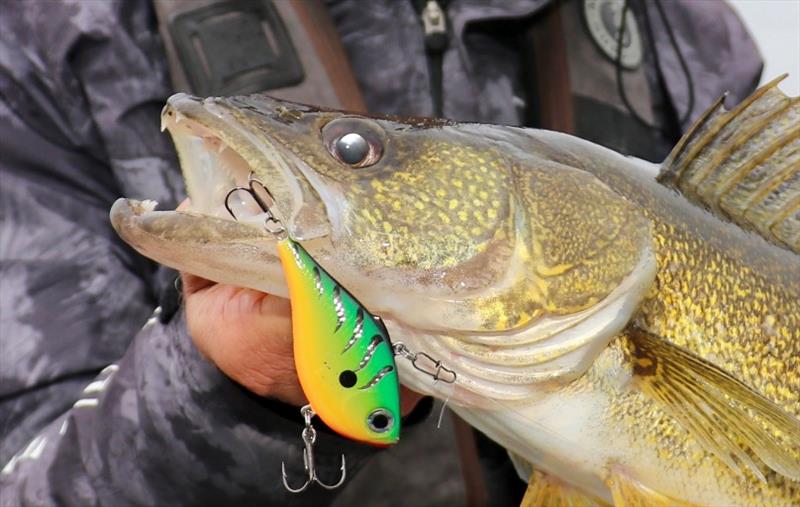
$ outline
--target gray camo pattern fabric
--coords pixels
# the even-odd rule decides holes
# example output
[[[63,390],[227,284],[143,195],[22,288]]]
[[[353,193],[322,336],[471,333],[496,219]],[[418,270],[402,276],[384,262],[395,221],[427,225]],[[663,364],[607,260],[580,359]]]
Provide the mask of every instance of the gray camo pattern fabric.
[[[0,466],[0,505],[128,506],[201,505],[326,505],[337,495],[315,487],[302,495],[288,495],[280,483],[280,462],[286,460],[293,478],[303,475],[297,409],[255,397],[227,378],[193,348],[181,311],[164,324],[153,313],[163,289],[174,277],[136,254],[117,237],[107,220],[109,206],[119,196],[157,199],[165,208],[174,206],[185,193],[169,137],[159,133],[159,111],[171,91],[152,6],[146,1],[3,1],[0,23]],[[371,111],[430,116],[432,107],[420,25],[409,1],[327,0]],[[444,58],[445,114],[458,120],[519,124],[519,117],[512,98],[519,93],[519,69],[509,44],[475,28],[484,20],[517,19],[536,14],[548,0],[451,0],[447,13],[455,29]],[[724,5],[686,0],[664,3],[699,84],[694,116],[727,89],[735,100],[746,95],[761,64],[741,22]],[[323,477],[335,477],[339,452],[347,455],[349,473],[355,473],[375,451],[322,431],[317,450]],[[686,106],[685,88],[673,58],[664,57],[665,88],[678,111]]]

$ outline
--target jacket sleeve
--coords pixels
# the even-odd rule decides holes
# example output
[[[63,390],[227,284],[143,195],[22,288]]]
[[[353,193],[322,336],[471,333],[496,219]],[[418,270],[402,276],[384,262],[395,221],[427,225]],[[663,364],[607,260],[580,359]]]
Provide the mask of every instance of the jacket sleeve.
[[[117,196],[152,197],[172,205],[180,196],[180,177],[168,139],[158,131],[158,112],[168,94],[163,53],[158,45],[149,1],[94,2],[8,2],[0,19],[0,240],[0,505],[120,506],[131,505],[325,505],[336,493],[314,488],[295,496],[283,490],[280,463],[285,459],[290,480],[302,479],[300,410],[258,398],[231,381],[195,351],[180,312],[166,323],[149,317],[159,295],[154,288],[154,266],[122,243],[108,224],[108,209]],[[338,476],[338,454],[346,453],[351,474],[372,450],[320,431],[316,448],[320,476],[328,482]]]
[[[119,361],[104,368],[85,388],[69,410],[45,427],[5,465],[0,476],[3,505],[56,505],[77,506],[108,505],[326,505],[336,493],[313,487],[301,494],[293,495],[284,489],[281,479],[281,461],[285,461],[290,482],[296,485],[304,480],[298,409],[260,399],[226,378],[195,349],[186,333],[181,311],[167,324],[161,324],[155,316],[151,318]],[[336,482],[339,454],[345,452],[348,459],[348,473],[354,472],[370,450],[321,431],[315,448],[322,481]]]

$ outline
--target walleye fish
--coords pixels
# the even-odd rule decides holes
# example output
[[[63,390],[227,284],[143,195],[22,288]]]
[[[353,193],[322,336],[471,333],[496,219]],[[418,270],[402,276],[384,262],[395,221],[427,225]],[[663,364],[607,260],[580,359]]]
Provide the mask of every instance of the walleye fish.
[[[526,505],[800,505],[800,143],[800,103],[778,91],[776,79],[729,112],[718,102],[702,116],[662,165],[646,163],[565,134],[531,129],[431,120],[366,117],[278,101],[262,95],[201,99],[181,94],[171,97],[161,116],[179,153],[192,208],[185,211],[155,211],[155,203],[120,199],[111,210],[111,222],[123,238],[143,254],[166,265],[214,280],[288,296],[274,237],[263,230],[263,216],[233,222],[224,208],[225,193],[255,177],[275,196],[274,214],[316,261],[384,322],[393,339],[440,359],[457,373],[456,385],[436,384],[402,360],[397,364],[401,381],[415,390],[446,398],[460,416],[512,452],[519,469],[530,477]]]

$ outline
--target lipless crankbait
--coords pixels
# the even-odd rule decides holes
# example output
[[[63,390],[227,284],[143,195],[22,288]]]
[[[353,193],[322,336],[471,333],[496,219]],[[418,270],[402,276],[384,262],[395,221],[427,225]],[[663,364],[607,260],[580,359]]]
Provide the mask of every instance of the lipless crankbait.
[[[282,224],[274,217],[268,205],[273,199],[265,186],[251,176],[247,186],[234,188],[226,195],[225,206],[233,217],[238,218],[231,205],[244,206],[242,199],[231,199],[242,192],[250,196],[266,216],[265,228],[278,236],[278,251],[288,286],[292,310],[294,353],[297,375],[311,407],[303,413],[316,414],[333,430],[348,438],[379,446],[388,446],[398,442],[400,430],[399,383],[392,345],[383,322],[371,313],[312,258],[302,246],[287,236]]]
[[[387,446],[398,442],[400,430],[399,384],[392,345],[385,327],[380,319],[373,315],[314,260],[300,244],[288,238],[278,241],[278,249],[288,286],[292,310],[295,365],[300,382],[314,412],[333,430],[349,438],[378,446]]]

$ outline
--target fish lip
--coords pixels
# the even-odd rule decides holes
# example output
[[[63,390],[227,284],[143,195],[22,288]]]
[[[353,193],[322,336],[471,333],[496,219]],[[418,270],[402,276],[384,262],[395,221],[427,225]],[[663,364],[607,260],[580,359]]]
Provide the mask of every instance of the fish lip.
[[[191,203],[189,210],[219,218],[235,220],[263,229],[265,214],[250,217],[232,216],[226,206],[227,195],[236,187],[248,187],[250,178],[254,177],[269,190],[275,200],[269,211],[288,231],[293,238],[300,240],[313,239],[330,235],[331,225],[336,216],[336,198],[324,197],[326,184],[316,179],[314,171],[301,159],[267,132],[258,132],[234,118],[234,106],[229,105],[226,100],[212,97],[203,99],[180,92],[169,98],[161,114],[162,130],[168,130],[176,147]],[[320,201],[325,206],[324,214],[312,214],[311,220],[307,217],[308,209],[313,209]],[[204,178],[211,178],[212,185],[207,184]],[[308,187],[317,194],[309,194]],[[267,178],[259,177],[266,172]]]
[[[199,242],[209,242],[209,237],[200,238],[196,232],[201,225],[203,229],[215,229],[221,234],[228,234],[232,231],[238,232],[237,237],[257,240],[261,237],[271,239],[269,234],[233,220],[213,217],[191,210],[157,210],[157,202],[150,200],[140,200],[119,197],[113,204],[109,213],[110,222],[119,235],[127,242],[139,250],[144,238],[150,239],[177,240]],[[221,229],[228,229],[224,233]]]
[[[251,288],[284,297],[289,296],[277,252],[277,238],[263,230],[229,219],[210,216],[189,210],[156,210],[156,202],[120,198],[111,206],[110,222],[119,235],[137,251],[171,268],[196,274],[220,283]]]

